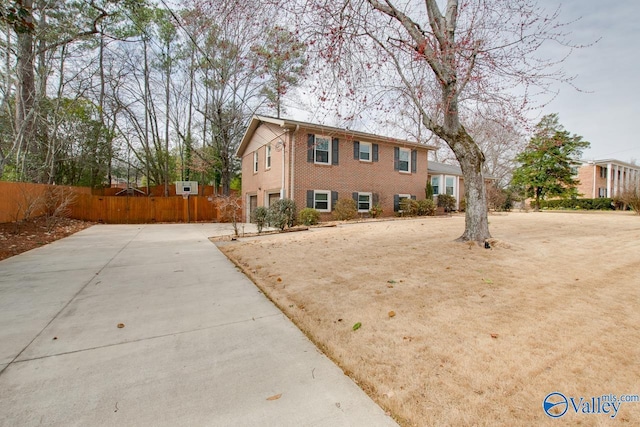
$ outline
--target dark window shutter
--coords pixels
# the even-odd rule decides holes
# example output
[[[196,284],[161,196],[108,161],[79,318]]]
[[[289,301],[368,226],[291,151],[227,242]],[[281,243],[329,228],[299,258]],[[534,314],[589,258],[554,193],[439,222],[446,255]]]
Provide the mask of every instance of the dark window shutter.
[[[372,155],[373,159],[373,162],[378,162],[379,158],[379,151],[378,144],[373,144],[372,147],[372,151],[373,151]]]
[[[399,147],[394,147],[394,170],[398,171],[399,169]]]
[[[411,171],[412,173],[416,173],[417,169],[417,150],[412,150],[411,155],[411,163],[412,163],[411,167]]]
[[[359,160],[359,141],[354,141],[354,159]]]
[[[332,211],[335,207],[336,202],[337,204],[338,198],[338,192],[332,191],[331,192],[331,209]]]
[[[314,162],[314,153],[315,135],[313,134],[308,134],[308,144],[307,161],[310,162]]]
[[[337,138],[333,138],[332,143],[332,164],[334,165],[338,165],[339,163],[339,139]]]
[[[353,200],[356,202],[357,205],[358,199],[358,192],[353,192],[352,195]]]
[[[416,196],[415,195],[411,195],[410,197],[412,200],[416,200]]]
[[[314,208],[314,191],[312,190],[307,190],[307,202],[306,206],[309,208]]]
[[[395,196],[394,194],[394,212],[398,212],[399,210],[400,197],[397,193]]]
[[[373,193],[373,201],[372,199],[373,205],[375,205],[379,204],[379,194],[377,193]]]

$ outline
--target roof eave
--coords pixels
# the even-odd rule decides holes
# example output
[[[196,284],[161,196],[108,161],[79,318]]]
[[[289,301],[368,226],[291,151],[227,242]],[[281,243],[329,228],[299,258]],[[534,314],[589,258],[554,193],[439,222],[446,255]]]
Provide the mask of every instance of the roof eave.
[[[390,144],[417,148],[426,150],[436,151],[437,147],[420,143],[356,131],[311,123],[292,120],[280,119],[266,116],[254,115],[246,131],[236,152],[236,156],[241,158],[248,144],[256,130],[261,123],[269,123],[277,125],[282,128],[294,130],[300,127],[321,133],[327,133],[331,134],[340,133],[367,140],[374,140],[378,142],[385,142]]]

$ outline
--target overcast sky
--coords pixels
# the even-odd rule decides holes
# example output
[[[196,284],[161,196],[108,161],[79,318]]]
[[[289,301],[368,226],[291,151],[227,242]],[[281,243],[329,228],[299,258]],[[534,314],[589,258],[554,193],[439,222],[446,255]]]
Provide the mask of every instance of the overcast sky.
[[[569,39],[576,44],[593,44],[587,47],[574,50],[562,67],[568,75],[576,75],[574,82],[579,91],[566,84],[558,85],[559,95],[532,118],[535,123],[544,115],[558,112],[560,121],[567,131],[579,135],[591,143],[591,148],[584,152],[583,159],[590,160],[615,159],[627,162],[634,160],[640,164],[640,132],[635,129],[640,120],[640,25],[637,20],[640,15],[640,0],[538,0],[538,4],[551,13],[561,7],[561,22],[571,22],[566,29],[570,32]],[[297,119],[319,121],[317,110],[311,119],[307,110]],[[361,130],[373,132],[369,127]]]
[[[634,128],[640,123],[640,27],[638,21],[640,2],[636,0],[603,1],[599,0],[539,0],[541,5],[553,9],[562,3],[562,16],[566,19],[582,18],[570,26],[575,42],[585,42],[602,38],[596,45],[575,51],[565,64],[564,69],[571,74],[578,74],[576,85],[589,93],[580,93],[567,86],[562,86],[559,96],[543,109],[543,114],[557,113],[566,130],[582,136],[591,143],[591,148],[584,153],[584,159],[597,159],[612,158],[628,162],[634,158],[640,164],[640,132]]]

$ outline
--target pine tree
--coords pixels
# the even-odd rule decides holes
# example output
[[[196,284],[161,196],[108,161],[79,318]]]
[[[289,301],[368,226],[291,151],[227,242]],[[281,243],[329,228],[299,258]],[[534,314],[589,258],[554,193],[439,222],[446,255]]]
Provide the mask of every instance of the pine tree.
[[[512,184],[522,190],[525,196],[534,199],[534,208],[539,211],[541,201],[549,197],[573,197],[577,196],[576,188],[579,183],[574,174],[575,169],[578,165],[582,151],[590,146],[589,142],[583,140],[581,136],[571,134],[561,125],[557,114],[551,114],[543,117],[536,126],[536,130],[527,147],[516,159],[520,166],[514,171]]]

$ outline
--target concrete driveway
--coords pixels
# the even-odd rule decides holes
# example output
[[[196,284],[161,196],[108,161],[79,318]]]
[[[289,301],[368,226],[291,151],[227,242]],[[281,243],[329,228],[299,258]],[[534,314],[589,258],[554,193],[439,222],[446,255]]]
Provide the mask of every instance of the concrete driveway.
[[[0,262],[0,425],[28,425],[93,426],[97,425],[238,426],[388,426],[397,424],[331,362],[206,238],[214,235],[231,233],[229,224],[180,224],[172,225],[96,225],[70,237]]]

